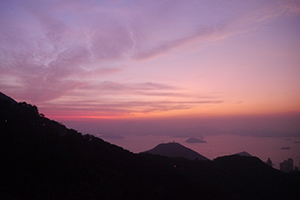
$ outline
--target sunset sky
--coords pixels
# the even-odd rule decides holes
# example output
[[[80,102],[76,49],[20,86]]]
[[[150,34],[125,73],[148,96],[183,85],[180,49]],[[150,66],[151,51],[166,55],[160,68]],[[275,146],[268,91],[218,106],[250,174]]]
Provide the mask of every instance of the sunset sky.
[[[276,120],[289,119],[285,126],[292,127],[291,131],[299,131],[300,117],[300,0],[217,0],[213,1],[207,0],[158,0],[144,1],[130,0],[126,1],[118,0],[97,1],[93,0],[45,0],[41,1],[27,0],[0,1],[0,91],[19,101],[24,101],[38,106],[39,110],[49,118],[68,123],[103,120],[131,120],[185,118],[193,119],[238,117],[257,116],[282,116],[269,124],[271,126]]]

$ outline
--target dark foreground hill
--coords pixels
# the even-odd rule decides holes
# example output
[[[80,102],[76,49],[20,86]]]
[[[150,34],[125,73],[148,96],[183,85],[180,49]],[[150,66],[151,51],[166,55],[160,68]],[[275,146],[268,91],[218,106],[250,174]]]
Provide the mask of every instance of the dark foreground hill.
[[[178,143],[172,142],[168,143],[163,143],[158,145],[152,149],[147,151],[146,152],[146,153],[150,153],[152,154],[165,156],[170,157],[181,157],[192,160],[197,160],[195,159],[202,160],[209,160],[209,159],[194,151]]]
[[[299,191],[300,181],[299,173],[285,174],[268,166],[258,159],[254,157],[230,156],[218,158],[213,161],[193,161],[182,158],[171,158],[143,153],[135,154],[90,135],[84,135],[57,122],[46,118],[38,112],[37,107],[24,103],[14,103],[10,100],[0,98],[0,199],[137,199],[300,199]]]

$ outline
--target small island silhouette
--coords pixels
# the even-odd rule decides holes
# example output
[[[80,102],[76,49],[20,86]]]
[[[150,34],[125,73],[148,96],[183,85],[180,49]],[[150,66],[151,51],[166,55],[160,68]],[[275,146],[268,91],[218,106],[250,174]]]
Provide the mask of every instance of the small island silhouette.
[[[206,141],[202,140],[201,140],[197,138],[196,138],[193,137],[188,139],[184,142],[189,143],[208,143]]]

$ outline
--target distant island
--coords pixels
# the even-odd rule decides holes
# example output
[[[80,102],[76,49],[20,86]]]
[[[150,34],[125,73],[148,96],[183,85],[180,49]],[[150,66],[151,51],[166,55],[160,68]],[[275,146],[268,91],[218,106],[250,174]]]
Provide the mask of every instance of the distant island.
[[[280,149],[285,150],[290,150],[290,147],[283,147]]]
[[[203,139],[203,136],[199,135],[190,135],[182,134],[178,134],[176,135],[172,135],[173,138],[181,138],[192,137],[196,137],[200,139]]]
[[[189,143],[208,143],[206,141],[202,140],[201,140],[193,137],[188,139],[184,142]]]

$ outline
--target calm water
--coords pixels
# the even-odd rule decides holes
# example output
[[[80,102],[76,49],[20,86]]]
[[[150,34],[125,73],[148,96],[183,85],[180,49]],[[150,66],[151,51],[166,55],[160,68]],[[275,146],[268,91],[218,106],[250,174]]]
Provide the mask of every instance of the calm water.
[[[127,135],[122,139],[111,139],[105,138],[104,140],[122,147],[132,152],[137,153],[145,151],[150,149],[161,143],[173,142],[174,141],[179,143],[193,150],[210,159],[213,159],[219,156],[234,154],[239,152],[246,151],[252,155],[259,157],[262,161],[266,161],[269,157],[272,161],[275,168],[279,169],[279,163],[291,157],[294,161],[294,166],[299,166],[300,158],[300,143],[295,143],[295,141],[300,141],[300,137],[271,137],[273,138],[265,137],[252,137],[232,135],[220,135],[204,136],[203,140],[204,140],[208,143],[186,143],[185,141],[189,137],[180,137],[182,138],[167,136],[145,136]],[[289,150],[285,150],[281,149],[283,147],[289,147]]]

